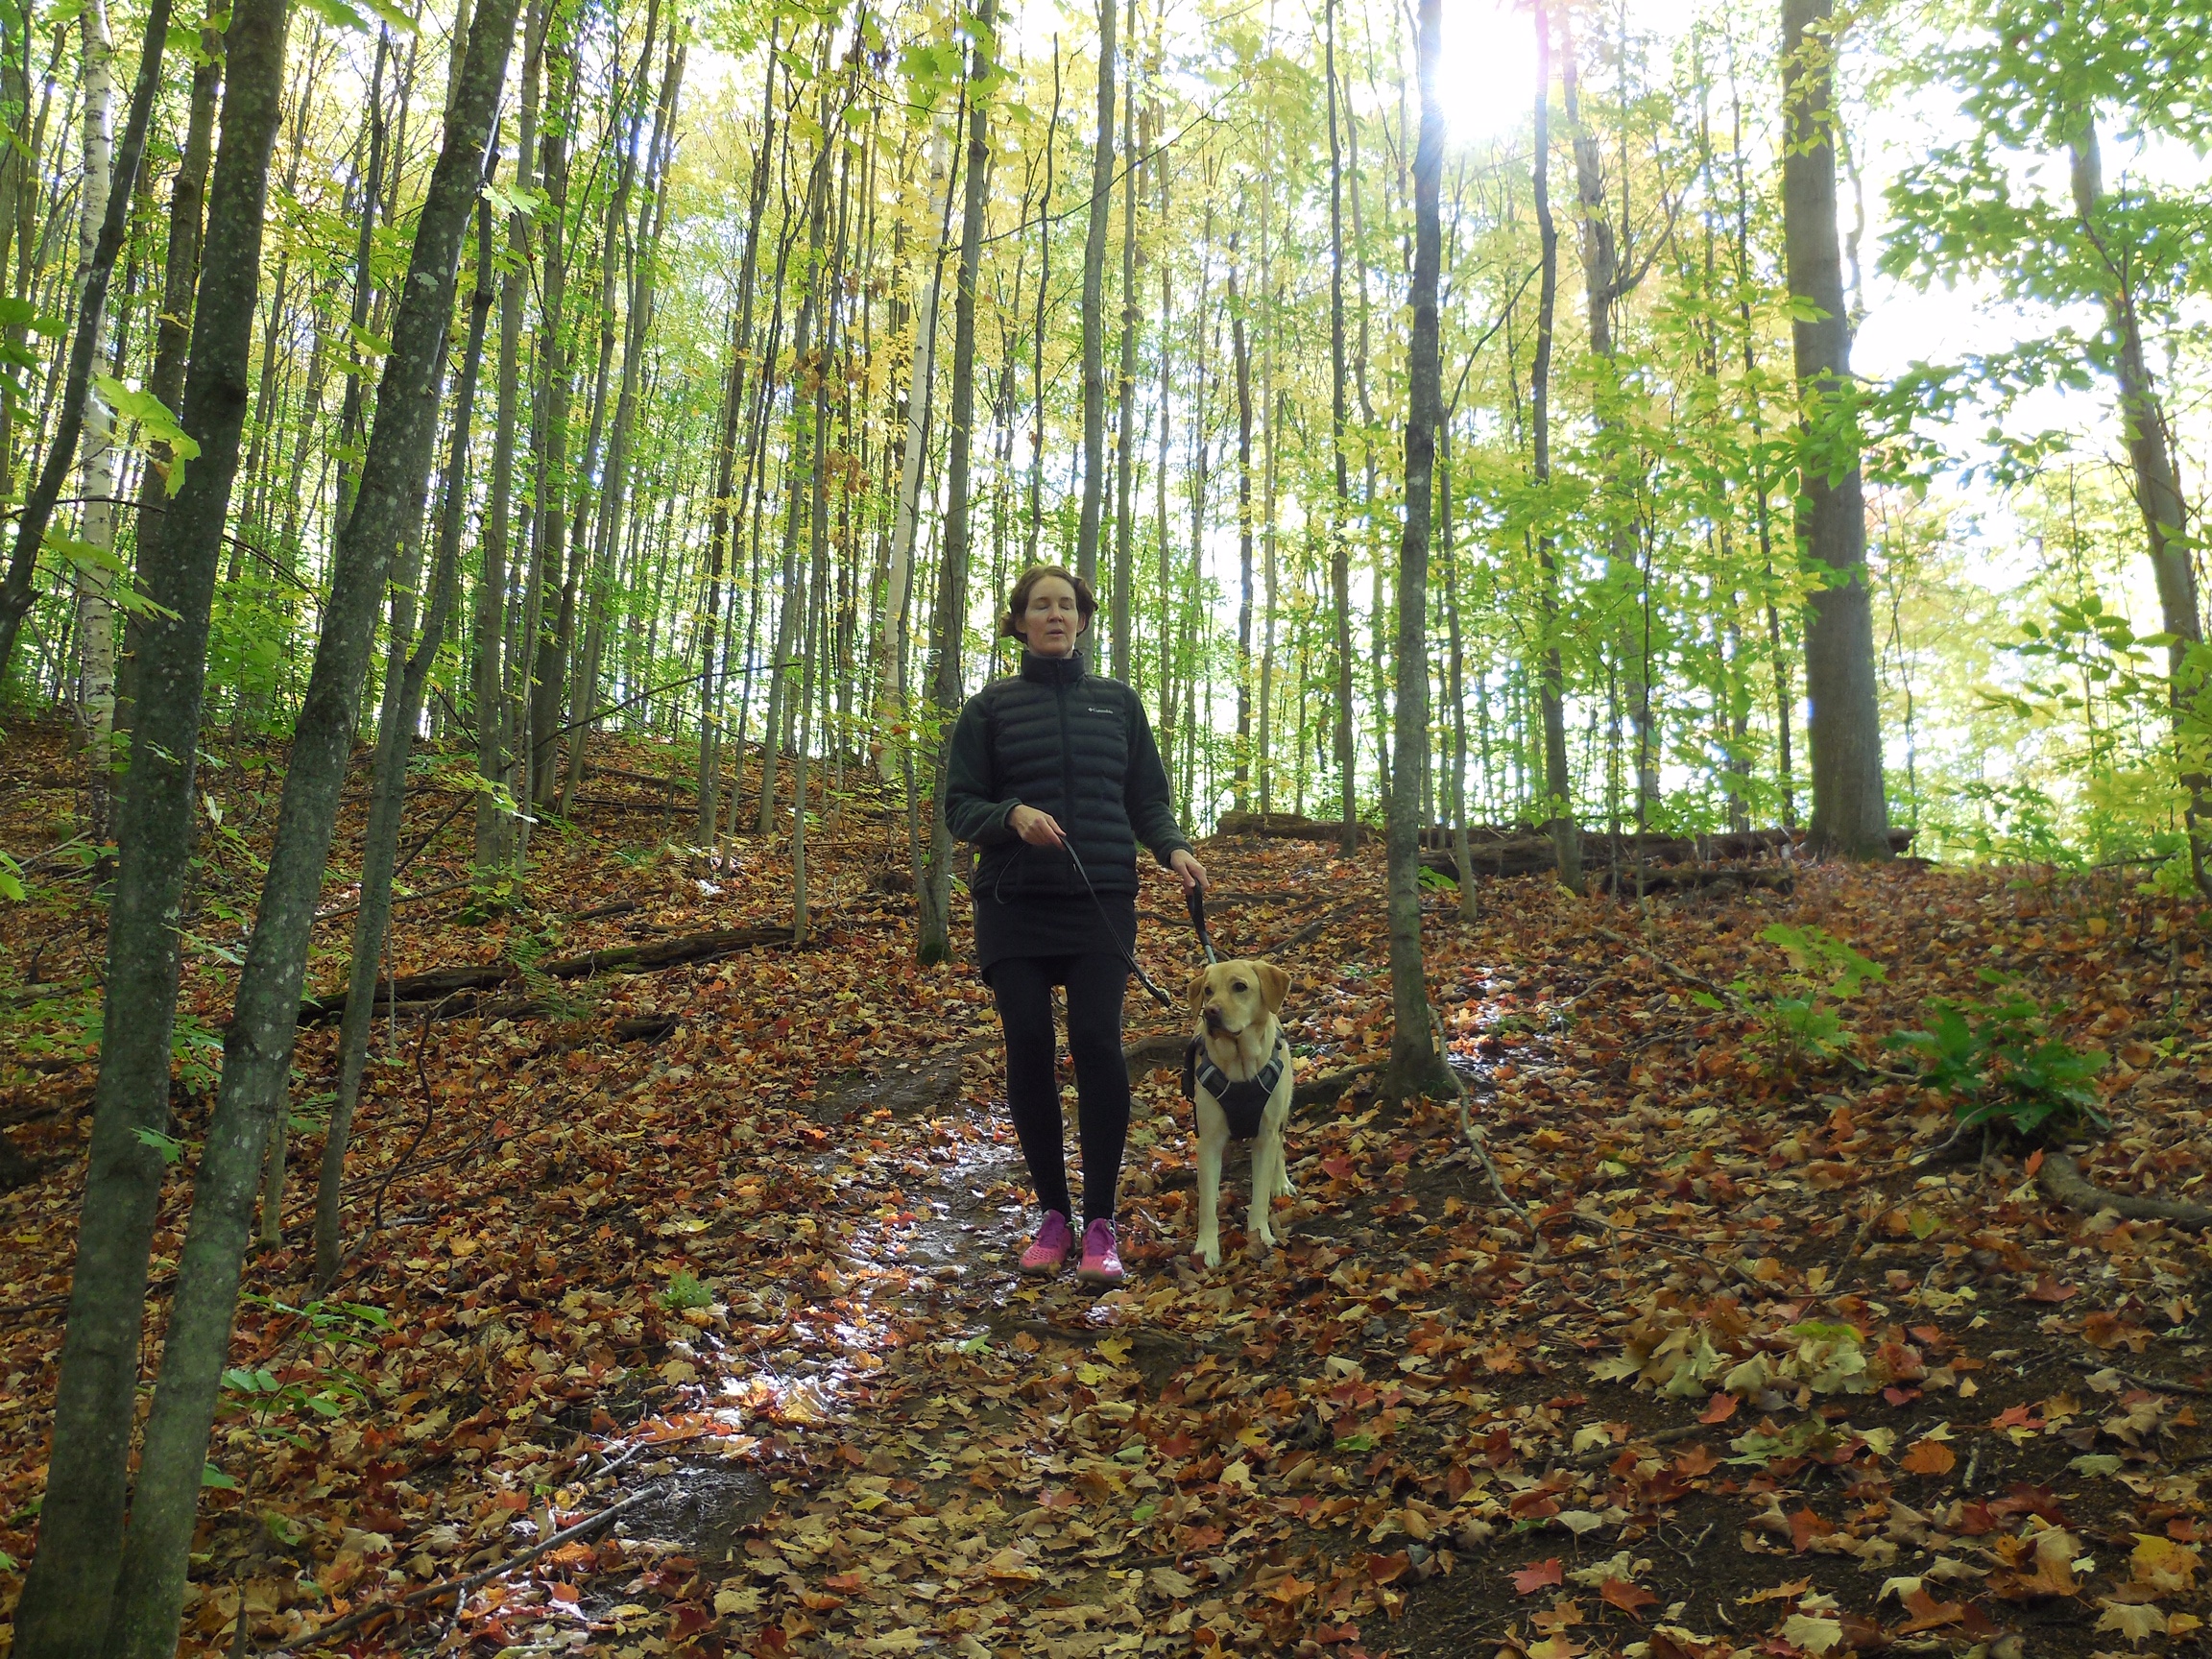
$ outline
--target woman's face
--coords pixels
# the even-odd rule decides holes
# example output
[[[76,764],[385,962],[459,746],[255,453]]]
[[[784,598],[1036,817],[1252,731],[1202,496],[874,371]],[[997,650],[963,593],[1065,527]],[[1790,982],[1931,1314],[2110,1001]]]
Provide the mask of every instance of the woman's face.
[[[1041,656],[1057,658],[1069,656],[1074,649],[1083,625],[1076,594],[1071,585],[1064,578],[1046,575],[1033,584],[1018,624],[1029,651]]]

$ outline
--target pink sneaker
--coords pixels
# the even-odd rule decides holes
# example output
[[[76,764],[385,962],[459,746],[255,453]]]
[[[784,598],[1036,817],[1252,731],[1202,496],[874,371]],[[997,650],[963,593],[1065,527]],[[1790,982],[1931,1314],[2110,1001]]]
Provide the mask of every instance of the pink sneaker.
[[[1122,1284],[1124,1271],[1117,1250],[1116,1229],[1112,1221],[1100,1217],[1089,1223],[1084,1234],[1082,1257],[1077,1276],[1083,1283],[1111,1286]]]
[[[1073,1237],[1068,1217],[1063,1212],[1048,1211],[1033,1241],[1023,1252],[1019,1262],[1020,1271],[1026,1275],[1046,1276],[1057,1273],[1063,1266],[1073,1246]]]

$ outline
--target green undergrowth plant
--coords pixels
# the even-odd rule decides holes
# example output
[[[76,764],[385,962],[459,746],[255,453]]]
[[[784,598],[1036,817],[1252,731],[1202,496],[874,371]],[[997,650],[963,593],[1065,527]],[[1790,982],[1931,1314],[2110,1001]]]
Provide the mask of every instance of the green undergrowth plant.
[[[1782,950],[1789,967],[1779,974],[1745,974],[1728,985],[1742,1010],[1760,1022],[1762,1045],[1775,1071],[1794,1070],[1808,1063],[1847,1058],[1855,1036],[1840,1008],[1869,983],[1885,980],[1887,969],[1822,928],[1776,924],[1763,930],[1759,938]],[[1727,1003],[1710,993],[1696,992],[1693,999],[1715,1011],[1725,1011]]]
[[[2054,1031],[2052,1015],[2008,975],[1984,968],[1978,976],[1997,994],[1985,1000],[1934,1000],[1928,1029],[1896,1032],[1887,1042],[1918,1057],[1923,1081],[1949,1098],[1963,1129],[1991,1125],[2028,1142],[2055,1140],[2082,1122],[2106,1127],[2094,1081],[2111,1058],[2104,1049],[2078,1048]]]

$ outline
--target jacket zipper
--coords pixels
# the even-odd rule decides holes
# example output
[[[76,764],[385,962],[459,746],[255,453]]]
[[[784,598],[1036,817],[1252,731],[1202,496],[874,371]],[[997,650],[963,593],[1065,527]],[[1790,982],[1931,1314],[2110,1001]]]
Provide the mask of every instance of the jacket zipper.
[[[1064,816],[1063,829],[1069,843],[1072,864],[1075,856],[1073,848],[1075,816],[1074,770],[1068,718],[1068,687],[1064,679],[1055,680],[1063,764]],[[1077,890],[1077,882],[1073,870],[1063,873],[1064,886],[1070,894]]]

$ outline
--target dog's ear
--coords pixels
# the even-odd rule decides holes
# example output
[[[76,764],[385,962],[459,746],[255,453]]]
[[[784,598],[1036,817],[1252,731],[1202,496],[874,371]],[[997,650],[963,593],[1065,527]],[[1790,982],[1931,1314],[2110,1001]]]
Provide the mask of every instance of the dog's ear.
[[[1289,975],[1286,972],[1270,962],[1260,960],[1253,964],[1261,984],[1263,1002],[1269,1013],[1279,1015],[1285,1003],[1290,983]]]
[[[1207,989],[1208,975],[1206,972],[1202,971],[1190,980],[1187,993],[1190,1011],[1192,1017],[1196,1018],[1201,1011]]]

